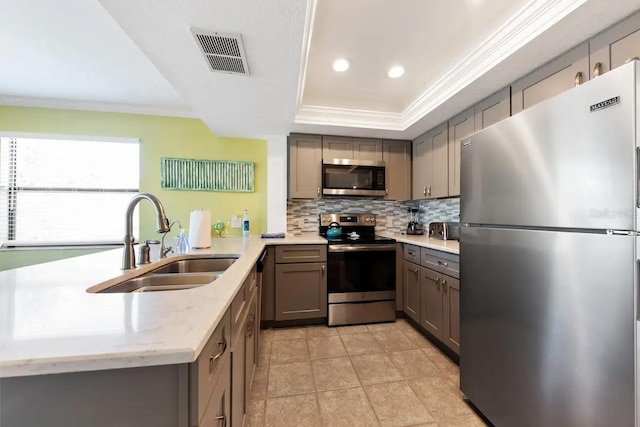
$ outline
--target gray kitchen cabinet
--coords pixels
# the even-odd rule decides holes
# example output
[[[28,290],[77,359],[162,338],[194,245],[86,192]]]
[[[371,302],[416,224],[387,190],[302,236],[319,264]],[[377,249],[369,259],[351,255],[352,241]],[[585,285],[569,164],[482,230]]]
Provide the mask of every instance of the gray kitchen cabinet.
[[[420,322],[421,326],[425,328],[428,332],[441,341],[443,340],[443,296],[441,283],[442,279],[441,274],[429,269],[421,267],[421,299]]]
[[[444,123],[416,139],[413,144],[414,155],[413,158],[414,163],[413,168],[414,172],[413,179],[413,199],[428,199],[439,198],[448,196],[448,124]]]
[[[219,377],[205,413],[199,427],[217,427],[230,425],[231,403],[231,377],[229,374],[229,358],[226,358],[224,362],[223,371],[228,373]]]
[[[258,317],[258,292],[256,292],[252,298],[249,307],[245,335],[245,349],[246,353],[245,362],[245,382],[244,386],[245,398],[245,402],[249,401],[250,392],[259,352],[258,343],[259,326]]]
[[[443,323],[442,338],[444,343],[458,355],[460,351],[460,283],[458,279],[444,275],[442,275],[443,307]]]
[[[502,90],[494,94],[477,104],[474,109],[475,111],[475,132],[486,128],[511,116],[511,87],[507,87]]]
[[[327,317],[327,288],[326,263],[295,263],[293,264],[280,264],[276,265],[275,321],[310,319]]]
[[[409,200],[412,198],[411,189],[411,173],[412,169],[411,158],[411,141],[397,141],[385,140],[382,142],[383,154],[383,159],[386,169],[386,194],[385,198],[389,200]]]
[[[640,12],[637,12],[622,21],[599,34],[590,40],[590,52],[591,78],[609,71],[625,63],[630,59],[640,57]]]
[[[470,108],[449,121],[448,126],[448,191],[448,196],[456,196],[460,195],[460,170],[461,148],[461,140],[466,137],[474,133],[475,127],[475,121],[474,108]]]
[[[328,163],[334,159],[351,159],[369,161],[382,161],[382,142],[380,139],[358,138],[334,136],[323,136],[322,140],[323,144],[323,160]]]
[[[420,275],[420,266],[417,265],[405,260],[404,262],[403,275],[404,284],[403,300],[404,310],[405,314],[415,321],[420,323],[421,296]]]
[[[289,198],[296,199],[315,199],[321,197],[322,177],[322,137],[318,135],[292,134],[288,137],[289,153],[288,161],[289,165]]]
[[[564,54],[539,68],[516,82],[512,84],[512,114],[516,114],[521,111],[576,86],[576,82],[583,82],[589,80],[589,42],[581,44]]]
[[[301,320],[327,317],[327,278],[326,271],[327,249],[326,245],[286,245],[276,247],[275,256],[275,290],[274,313],[275,321]]]

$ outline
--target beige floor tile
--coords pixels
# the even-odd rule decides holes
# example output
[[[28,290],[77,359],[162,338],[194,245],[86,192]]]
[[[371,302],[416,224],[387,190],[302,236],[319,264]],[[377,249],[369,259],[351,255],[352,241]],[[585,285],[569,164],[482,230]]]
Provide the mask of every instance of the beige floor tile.
[[[361,387],[338,390],[327,391],[318,393],[318,402],[324,427],[375,427],[380,425],[363,389]]]
[[[267,394],[268,370],[268,366],[258,366],[255,370],[252,385],[251,387],[250,400],[261,400],[266,398]]]
[[[443,373],[447,374],[459,370],[458,366],[450,359],[446,355],[436,348],[432,349],[427,349],[423,348],[422,350]]]
[[[260,341],[260,351],[257,362],[257,366],[266,366],[269,364],[273,341]]]
[[[400,381],[402,377],[389,358],[385,353],[374,354],[355,356],[351,357],[351,361],[362,384],[371,384],[395,381]]]
[[[422,402],[433,416],[438,422],[442,419],[466,417],[474,414],[471,408],[466,403],[462,397],[462,395],[447,378],[436,376],[437,377],[423,378],[408,381],[411,387]]]
[[[275,364],[296,362],[309,360],[309,353],[306,339],[291,339],[293,340],[275,341],[272,344],[270,360],[270,364]]]
[[[292,396],[268,399],[266,403],[265,426],[270,427],[321,427],[321,421],[315,394],[304,394],[302,395]]]
[[[409,325],[407,328],[403,328],[401,329],[404,335],[406,335],[409,340],[418,348],[428,348],[435,347],[426,337]]]
[[[438,422],[438,426],[443,427],[486,427],[487,425],[483,420],[476,415],[465,417],[441,420]]]
[[[348,357],[314,360],[311,362],[316,388],[316,390],[329,390],[350,387],[359,386],[360,384],[355,371]]]
[[[325,337],[330,336],[334,336],[338,335],[337,329],[332,327],[332,328],[328,327],[324,325],[318,326],[311,326],[306,328],[306,337],[308,338]]]
[[[341,336],[343,342],[349,355],[358,355],[365,354],[380,353],[384,351],[372,334],[367,332],[368,333],[364,333],[345,335]]]
[[[397,330],[395,331],[377,332],[373,333],[373,334],[377,341],[378,341],[385,351],[398,351],[403,350],[412,349],[416,348],[412,341],[408,339],[406,335],[401,331]]]
[[[260,331],[260,337],[263,342],[271,341],[273,338],[273,329],[263,329],[261,330]]]
[[[336,328],[339,334],[342,335],[346,335],[360,333],[369,332],[366,325],[356,325],[352,326],[346,326],[338,327]]]
[[[298,339],[302,339],[306,338],[306,328],[285,328],[281,329],[273,329],[273,341],[285,340]]]
[[[245,421],[243,427],[264,427],[265,400],[257,400],[248,402],[247,407],[247,413],[245,417]]]
[[[367,395],[382,426],[407,426],[434,421],[429,412],[420,401],[411,388],[408,383],[404,382],[398,382],[370,385],[364,387]]]
[[[442,371],[430,360],[428,356],[418,349],[413,349],[387,353],[396,368],[405,379],[425,377],[436,376],[440,376]]]
[[[325,337],[311,338],[307,340],[309,349],[310,359],[320,359],[346,356],[347,354],[345,349],[339,336],[333,336],[329,337]]]
[[[367,325],[367,329],[371,332],[379,332],[396,330],[400,330],[402,327],[402,323],[401,323],[397,321],[395,322],[383,323],[371,324]]]
[[[315,390],[311,366],[310,362],[297,362],[286,364],[270,365],[267,390],[267,395],[269,398],[273,397],[298,394],[312,392]]]

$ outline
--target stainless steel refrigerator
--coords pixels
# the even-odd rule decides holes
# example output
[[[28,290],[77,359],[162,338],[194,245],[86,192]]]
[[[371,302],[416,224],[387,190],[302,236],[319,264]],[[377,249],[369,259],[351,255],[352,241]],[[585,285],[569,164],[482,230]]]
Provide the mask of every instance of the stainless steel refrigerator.
[[[635,61],[509,118],[462,141],[461,156],[461,356],[461,391],[496,427],[584,427],[593,426],[638,427],[639,387],[638,283],[640,247],[639,229],[640,185],[640,61]]]

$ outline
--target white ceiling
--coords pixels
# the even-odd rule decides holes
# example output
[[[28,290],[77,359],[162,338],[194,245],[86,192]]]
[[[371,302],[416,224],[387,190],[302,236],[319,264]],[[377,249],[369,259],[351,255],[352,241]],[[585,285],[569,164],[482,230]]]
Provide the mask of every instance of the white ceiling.
[[[127,0],[1,0],[0,7],[0,103],[71,107],[200,117],[219,136],[259,136],[302,132],[395,138],[412,138],[446,120],[639,8],[640,0],[363,0]],[[251,75],[244,76],[210,72],[191,33],[191,28],[242,34]],[[352,61],[352,69],[340,76],[331,69],[333,58],[344,55]],[[405,76],[393,81],[385,76],[390,63],[400,63],[407,69]]]
[[[9,103],[54,105],[130,111],[142,110],[162,114],[188,115],[192,114],[182,98],[150,62],[97,1],[75,0],[1,0],[0,10],[0,102]]]

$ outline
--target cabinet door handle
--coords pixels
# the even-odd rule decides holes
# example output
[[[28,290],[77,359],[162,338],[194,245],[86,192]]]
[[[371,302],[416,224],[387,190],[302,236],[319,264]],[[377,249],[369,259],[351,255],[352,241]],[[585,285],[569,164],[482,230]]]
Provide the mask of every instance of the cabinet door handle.
[[[219,360],[227,349],[227,343],[226,339],[223,338],[223,340],[218,342],[219,347],[220,345],[222,346],[220,350],[214,356],[210,357],[209,362],[209,374],[211,374],[215,368]]]
[[[601,62],[597,62],[594,67],[593,74],[594,77],[599,77],[602,73],[602,64]]]
[[[427,191],[427,195],[430,196],[431,194],[431,187],[429,184]]]
[[[419,271],[420,270],[416,268],[414,272],[414,273],[417,277]]]
[[[426,185],[423,189],[423,195],[426,196],[427,194],[427,189]]]
[[[389,192],[388,188],[386,188],[385,191],[385,195],[388,196]]]
[[[326,268],[324,264],[323,264],[321,268],[322,272],[322,276],[324,277],[325,276],[325,272]]]
[[[445,262],[438,260],[437,263],[446,267],[449,265],[447,264],[449,263]]]
[[[317,197],[320,197],[320,187],[317,187]]]
[[[579,71],[580,72],[577,72],[575,76],[574,81],[575,86],[578,86],[582,84],[583,82],[583,73]]]
[[[640,60],[640,56],[634,56],[636,57],[631,57],[626,60],[625,63],[625,64],[635,60]]]
[[[226,417],[223,413],[223,415],[218,416],[213,419],[216,421],[218,421],[219,426],[220,425],[220,421],[222,421],[222,427],[226,427],[227,423],[226,421]]]
[[[446,293],[447,293],[447,288],[449,287],[445,285],[447,284],[446,280],[443,280],[442,284],[443,286],[443,292]]]

